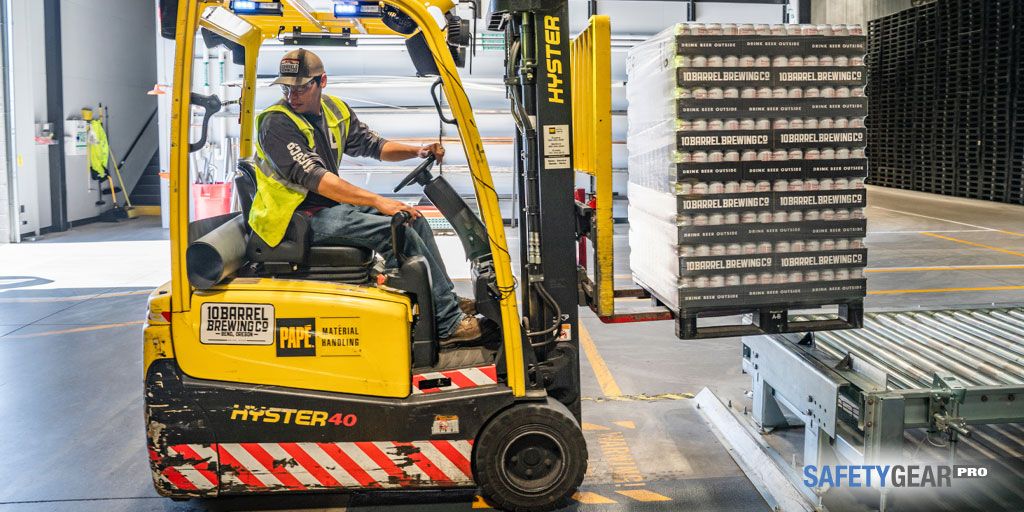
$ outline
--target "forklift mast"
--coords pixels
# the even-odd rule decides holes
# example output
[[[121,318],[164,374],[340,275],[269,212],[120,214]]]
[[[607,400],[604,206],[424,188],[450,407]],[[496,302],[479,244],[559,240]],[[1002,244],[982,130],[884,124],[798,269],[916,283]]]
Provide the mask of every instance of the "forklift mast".
[[[535,354],[529,381],[537,388],[546,388],[549,394],[563,403],[579,418],[579,339],[577,263],[575,254],[576,212],[573,196],[574,178],[571,133],[572,111],[570,58],[567,1],[513,0],[493,0],[490,7],[489,30],[505,32],[505,81],[515,124],[514,150],[517,156],[515,166],[520,243],[520,289],[526,342],[533,348],[523,352]]]

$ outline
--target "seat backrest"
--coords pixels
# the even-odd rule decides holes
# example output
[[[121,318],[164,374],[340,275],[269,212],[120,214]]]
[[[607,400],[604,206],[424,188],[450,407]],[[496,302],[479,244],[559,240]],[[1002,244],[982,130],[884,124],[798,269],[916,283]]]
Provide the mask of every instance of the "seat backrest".
[[[255,173],[257,171],[253,162],[246,160],[240,160],[238,163],[238,171],[234,179],[235,190],[238,197],[244,220],[248,220],[249,213],[256,193],[256,178]]]

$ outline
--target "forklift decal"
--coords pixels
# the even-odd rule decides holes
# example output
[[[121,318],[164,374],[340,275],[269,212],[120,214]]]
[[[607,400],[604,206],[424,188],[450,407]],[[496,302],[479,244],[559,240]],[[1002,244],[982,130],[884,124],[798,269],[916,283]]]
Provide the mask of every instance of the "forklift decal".
[[[355,414],[330,413],[325,411],[286,408],[245,405],[233,404],[229,420],[271,423],[293,424],[304,426],[326,426],[330,424],[337,426],[352,427],[356,425],[358,418]]]
[[[200,327],[200,342],[204,344],[253,345],[269,345],[273,343],[273,332],[275,324],[275,310],[273,305],[267,304],[219,303],[204,303],[201,308]]]
[[[433,440],[405,442],[349,442],[327,443],[302,442],[292,443],[229,443],[209,445],[185,444],[168,446],[168,457],[163,459],[152,449],[149,454],[158,468],[160,484],[169,488],[186,491],[191,495],[215,495],[218,489],[222,492],[237,492],[251,490],[272,491],[359,488],[408,488],[464,486],[473,484],[470,462],[473,448],[471,440]]]
[[[564,69],[561,57],[562,51],[556,47],[561,44],[560,37],[560,18],[556,16],[544,16],[544,23],[545,51],[546,61],[548,102],[560,104],[564,103]]]
[[[282,318],[277,321],[276,356],[281,357],[316,356],[316,322],[314,318]]]

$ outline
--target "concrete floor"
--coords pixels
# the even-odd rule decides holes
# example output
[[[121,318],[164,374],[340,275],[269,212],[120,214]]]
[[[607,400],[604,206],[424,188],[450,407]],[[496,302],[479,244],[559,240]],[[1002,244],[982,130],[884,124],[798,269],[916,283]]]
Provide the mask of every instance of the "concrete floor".
[[[0,247],[0,434],[0,511],[281,510],[379,510],[440,511],[473,509],[475,493],[384,493],[262,497],[176,503],[156,496],[151,485],[144,446],[141,389],[141,327],[148,291],[167,280],[168,254],[165,231],[150,217],[113,225],[91,225],[16,246]],[[593,344],[582,358],[583,411],[591,468],[572,510],[769,510],[766,504],[713,435],[686,395],[708,387],[738,410],[750,405],[744,394],[751,382],[741,371],[738,339],[677,341],[670,322],[604,326],[588,311],[582,312],[583,324]],[[892,309],[1024,302],[1024,207],[873,188],[869,194],[869,309]],[[619,226],[616,238],[616,275],[624,286],[629,276],[625,226]]]

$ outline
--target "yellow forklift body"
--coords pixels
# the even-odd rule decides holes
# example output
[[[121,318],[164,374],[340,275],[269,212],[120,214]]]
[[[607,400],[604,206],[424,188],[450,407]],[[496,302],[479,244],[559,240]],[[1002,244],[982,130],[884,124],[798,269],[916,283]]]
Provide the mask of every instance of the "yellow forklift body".
[[[411,388],[410,324],[412,320],[411,303],[406,296],[377,288],[320,282],[272,279],[233,279],[229,285],[194,294],[192,310],[172,316],[174,328],[174,353],[182,370],[193,378],[248,384],[291,387],[311,391],[321,391],[398,398],[408,396]]]

